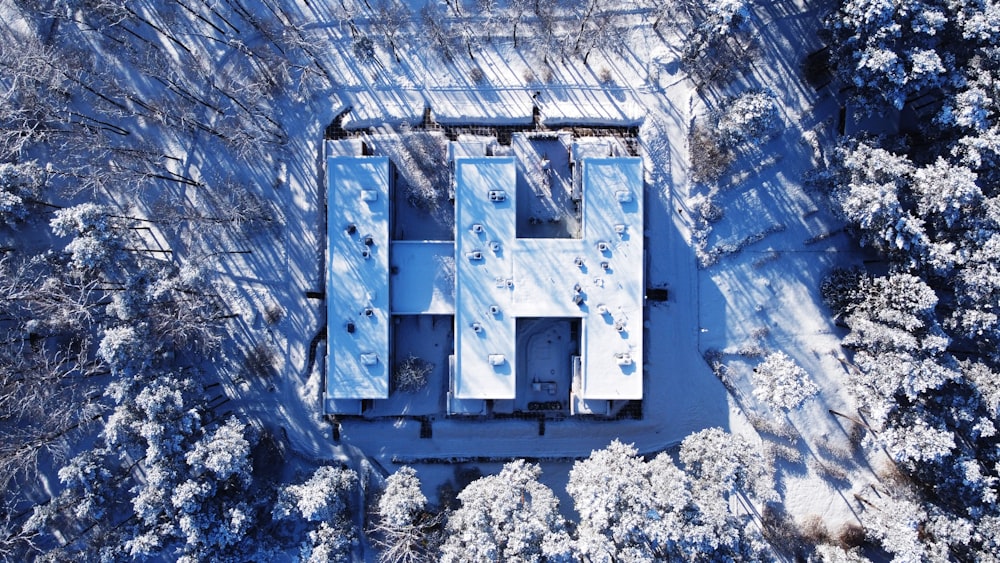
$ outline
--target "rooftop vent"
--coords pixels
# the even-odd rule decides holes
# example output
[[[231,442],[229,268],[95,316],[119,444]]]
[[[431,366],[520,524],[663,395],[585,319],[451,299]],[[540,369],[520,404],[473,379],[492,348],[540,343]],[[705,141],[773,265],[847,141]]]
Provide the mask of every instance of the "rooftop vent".
[[[370,258],[370,250],[366,247],[365,247],[361,250],[361,254],[363,258],[368,259]]]
[[[625,352],[615,354],[618,365],[625,366],[632,365],[633,361],[629,352]]]
[[[491,314],[495,316],[500,314],[501,310],[499,306],[494,304],[495,305],[490,305],[489,310],[490,314]]]
[[[346,330],[349,334],[353,334],[355,331],[355,325],[354,323],[350,321],[346,323]]]
[[[370,353],[362,353],[360,356],[360,360],[363,365],[368,366],[375,366],[378,362],[378,357],[376,353]]]
[[[626,230],[626,225],[624,224],[615,224],[614,227],[616,233],[620,235],[624,234]]]
[[[492,241],[488,244],[490,245],[490,249],[495,253],[499,253],[501,249],[501,245],[499,241]]]
[[[610,243],[609,243],[605,241],[601,241],[597,243],[597,247],[600,252],[606,252],[610,251],[611,247]]]
[[[367,307],[369,308],[365,308],[363,312],[364,316],[371,318],[374,317],[375,312],[373,308]]]
[[[345,230],[348,235],[352,235],[356,233],[357,231],[357,227],[352,223],[346,226]]]
[[[477,322],[472,322],[470,326],[474,332],[478,333],[482,333],[483,328],[481,324]]]
[[[476,233],[480,233],[484,232],[484,227],[481,223],[476,223],[472,225],[471,230]]]
[[[467,253],[467,258],[471,261],[478,261],[483,259],[483,253],[479,250],[475,250]]]
[[[604,315],[608,314],[608,310],[606,305],[604,304],[598,304],[597,306],[597,310],[600,314]]]
[[[619,332],[624,332],[626,327],[625,321],[621,320],[617,320],[614,324],[615,329]]]
[[[372,235],[367,235],[363,237],[363,242],[365,246],[369,246],[369,247],[374,245],[374,240]]]
[[[375,190],[361,190],[361,196],[362,200],[366,202],[374,202],[378,200],[378,192]]]
[[[616,192],[616,198],[619,202],[623,203],[632,202],[632,195],[630,191],[626,190],[620,190]]]
[[[601,268],[606,271],[610,269],[610,265],[608,261],[602,261],[600,264]]]
[[[503,365],[506,361],[504,354],[488,354],[488,362],[493,366],[499,366]]]
[[[578,256],[574,258],[574,264],[578,267],[582,268],[584,265],[584,261],[582,257]]]
[[[490,190],[488,193],[488,197],[490,201],[497,202],[502,202],[506,200],[506,192],[502,190]]]

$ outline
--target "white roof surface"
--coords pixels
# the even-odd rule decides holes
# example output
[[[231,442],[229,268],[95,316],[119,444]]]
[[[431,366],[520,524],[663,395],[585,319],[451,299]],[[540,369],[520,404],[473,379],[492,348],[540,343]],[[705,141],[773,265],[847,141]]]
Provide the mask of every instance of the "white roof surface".
[[[328,361],[326,395],[327,399],[372,399],[388,397],[389,375],[387,363],[389,359],[389,191],[390,171],[388,157],[328,157],[327,161],[328,195],[328,258],[327,287]],[[348,232],[348,225],[354,225],[354,232]],[[371,245],[364,244],[367,237],[371,237]]]
[[[513,399],[515,395],[515,322],[509,310],[513,299],[513,269],[512,252],[506,246],[516,237],[516,165],[513,157],[458,158],[455,167],[456,197],[456,282],[457,304],[455,327],[457,355],[452,393],[456,399]],[[491,243],[499,243],[499,249],[492,248]]]
[[[456,163],[456,257],[457,285],[456,340],[457,359],[453,394],[458,399],[514,399],[516,354],[516,317],[581,317],[582,378],[577,393],[583,399],[629,400],[642,398],[642,336],[644,283],[642,166],[640,157],[589,159],[583,163],[583,235],[581,239],[517,239],[515,229],[516,165],[512,157],[459,158]],[[490,192],[503,191],[504,202],[490,201]]]
[[[585,399],[641,399],[642,393],[644,266],[643,234],[644,200],[641,157],[590,159],[583,160],[583,223],[584,241],[588,242],[585,258],[590,284],[581,284],[586,295],[587,313],[581,332],[582,343],[582,386],[578,394]],[[603,241],[608,250],[602,251],[597,246]],[[609,270],[603,270],[600,262],[608,262]],[[600,312],[601,304],[607,313]]]

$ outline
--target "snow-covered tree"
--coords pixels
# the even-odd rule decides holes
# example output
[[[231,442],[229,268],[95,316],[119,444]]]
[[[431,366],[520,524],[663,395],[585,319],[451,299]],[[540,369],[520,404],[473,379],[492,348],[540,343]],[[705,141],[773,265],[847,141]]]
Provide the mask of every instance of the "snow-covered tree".
[[[955,441],[952,433],[942,429],[930,427],[923,419],[916,418],[909,424],[893,424],[879,433],[877,438],[880,443],[897,463],[913,461],[920,462],[939,460],[951,454],[955,447]]]
[[[358,485],[358,475],[352,470],[337,466],[321,466],[302,484],[287,485],[279,493],[277,502],[273,509],[273,515],[279,519],[301,520],[309,524],[308,539],[300,546],[301,558],[305,561],[316,562],[348,559],[357,541],[357,534],[351,520],[350,510],[352,506],[350,500]]]
[[[254,525],[255,512],[246,496],[252,482],[252,468],[249,456],[252,445],[247,438],[247,426],[234,416],[217,428],[203,435],[184,456],[186,478],[173,489],[170,499],[183,545],[181,549],[182,557],[192,561],[218,558],[222,555],[238,553],[237,548]]]
[[[579,515],[576,544],[579,556],[591,561],[656,561],[663,560],[698,561],[705,557],[731,557],[735,559],[768,560],[767,549],[757,530],[747,527],[747,516],[735,514],[730,508],[729,497],[738,491],[752,499],[772,498],[769,491],[766,498],[757,494],[770,489],[767,466],[760,454],[743,441],[716,429],[687,437],[682,448],[683,472],[667,454],[660,454],[648,462],[639,457],[635,447],[615,441],[603,450],[594,451],[588,459],[574,464],[567,487]]]
[[[913,174],[912,188],[916,198],[918,216],[931,220],[942,230],[950,229],[958,225],[964,210],[980,204],[983,198],[982,192],[976,182],[978,177],[968,167],[952,165],[940,157],[934,163],[917,169]]]
[[[506,464],[498,475],[482,477],[466,486],[458,496],[461,506],[448,517],[447,536],[441,548],[440,561],[452,563],[491,561],[512,561],[531,562],[571,560],[570,540],[558,507],[558,500],[550,489],[536,481],[541,472],[539,466],[520,460]]]
[[[43,181],[43,175],[35,162],[16,164],[0,162],[0,224],[12,226],[26,219],[28,215],[28,201],[32,198],[36,197]]]
[[[300,485],[290,485],[284,488],[274,509],[275,515],[284,518],[297,515],[310,522],[329,521],[345,515],[348,507],[348,500],[352,490],[357,486],[357,474],[352,470],[336,466],[322,466],[315,471],[310,478]]]
[[[120,227],[115,225],[108,210],[101,206],[93,203],[85,203],[57,210],[50,224],[53,232],[59,237],[72,237],[64,249],[71,257],[71,264],[82,270],[98,270],[117,265],[116,262],[121,259],[124,253],[124,234]]]
[[[378,522],[375,529],[376,541],[380,548],[379,561],[383,563],[414,563],[425,560],[428,556],[429,528],[436,524],[436,518],[426,516],[427,500],[420,488],[420,482],[414,469],[404,465],[386,479],[385,487],[379,499],[377,507]]]
[[[763,143],[776,133],[782,127],[782,121],[776,97],[769,93],[760,91],[750,91],[737,96],[725,104],[719,117],[718,124],[719,133],[727,143],[735,145],[746,143],[755,145]]]
[[[844,151],[842,162],[842,178],[835,188],[834,197],[847,220],[858,227],[862,242],[885,251],[922,253],[929,243],[922,224],[903,204],[901,194],[909,182],[909,176],[914,172],[914,166],[907,158],[860,142],[856,147]]]
[[[857,100],[867,106],[881,102],[901,110],[907,97],[942,84],[947,76],[946,62],[937,49],[949,34],[949,17],[937,1],[893,2],[878,0],[845,0],[829,18],[827,24],[833,33],[831,61],[843,83],[854,87]]]
[[[805,401],[818,393],[818,388],[808,373],[783,352],[775,352],[767,356],[763,362],[754,369],[752,378],[754,385],[753,393],[756,398],[763,401],[772,407],[787,410],[793,410],[799,408]]]
[[[651,491],[649,472],[634,447],[615,440],[606,449],[593,451],[588,459],[575,463],[569,475],[567,491],[572,498],[579,517],[577,529],[577,548],[581,556],[593,561],[608,561],[630,558],[635,560],[652,559],[656,554],[652,538],[670,533],[657,530],[660,520]]]

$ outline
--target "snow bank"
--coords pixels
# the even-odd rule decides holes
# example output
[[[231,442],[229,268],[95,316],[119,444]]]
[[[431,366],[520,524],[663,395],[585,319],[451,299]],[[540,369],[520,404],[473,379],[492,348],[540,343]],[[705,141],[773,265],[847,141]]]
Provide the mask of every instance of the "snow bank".
[[[539,97],[539,103],[542,123],[549,126],[585,125],[590,126],[631,126],[640,124],[647,112],[634,98],[628,90],[616,89],[567,88],[546,92]]]
[[[482,89],[449,88],[429,90],[425,93],[427,104],[432,108],[434,117],[437,122],[446,125],[489,125],[493,126],[512,125],[526,125],[532,123],[532,92],[521,88],[498,88]]]
[[[344,129],[355,130],[384,125],[418,124],[422,121],[425,104],[423,96],[418,91],[399,89],[391,89],[343,92],[334,97],[334,106],[352,107],[351,112],[344,118],[343,125]]]

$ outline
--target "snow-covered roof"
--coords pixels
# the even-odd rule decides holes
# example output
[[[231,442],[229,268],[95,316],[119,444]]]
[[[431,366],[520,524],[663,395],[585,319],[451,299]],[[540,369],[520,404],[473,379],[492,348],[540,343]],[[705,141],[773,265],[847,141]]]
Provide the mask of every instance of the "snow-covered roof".
[[[578,395],[585,399],[641,399],[642,393],[644,267],[643,195],[642,160],[637,157],[583,160],[583,239],[586,244],[584,258],[590,283],[580,284],[587,296],[582,332],[582,379]]]
[[[512,252],[506,247],[516,237],[516,163],[512,157],[458,158],[455,167],[456,199],[456,287],[457,305],[455,322],[456,344],[456,362],[452,393],[456,399],[513,399],[515,395],[515,322],[509,310],[513,300],[514,286]]]
[[[391,246],[391,286],[390,294],[392,314],[434,314],[451,315],[455,313],[455,246],[453,241],[392,241]]]
[[[326,395],[327,399],[371,399],[388,397],[389,383],[389,257],[390,165],[387,157],[327,157],[328,196],[328,258],[327,283],[328,361]]]
[[[464,157],[475,157],[484,156],[488,154],[489,147],[497,142],[495,137],[489,136],[471,135],[463,134],[454,142],[448,143],[448,159],[449,163],[454,163],[456,159]]]
[[[643,191],[641,158],[590,158],[583,161],[583,233],[580,239],[516,239],[516,164],[512,157],[459,158],[456,162],[456,257],[457,271],[456,362],[452,393],[456,399],[511,399],[515,396],[516,326],[517,317],[557,317],[582,319],[582,376],[575,394],[584,399],[632,400],[642,398],[643,246]]]

